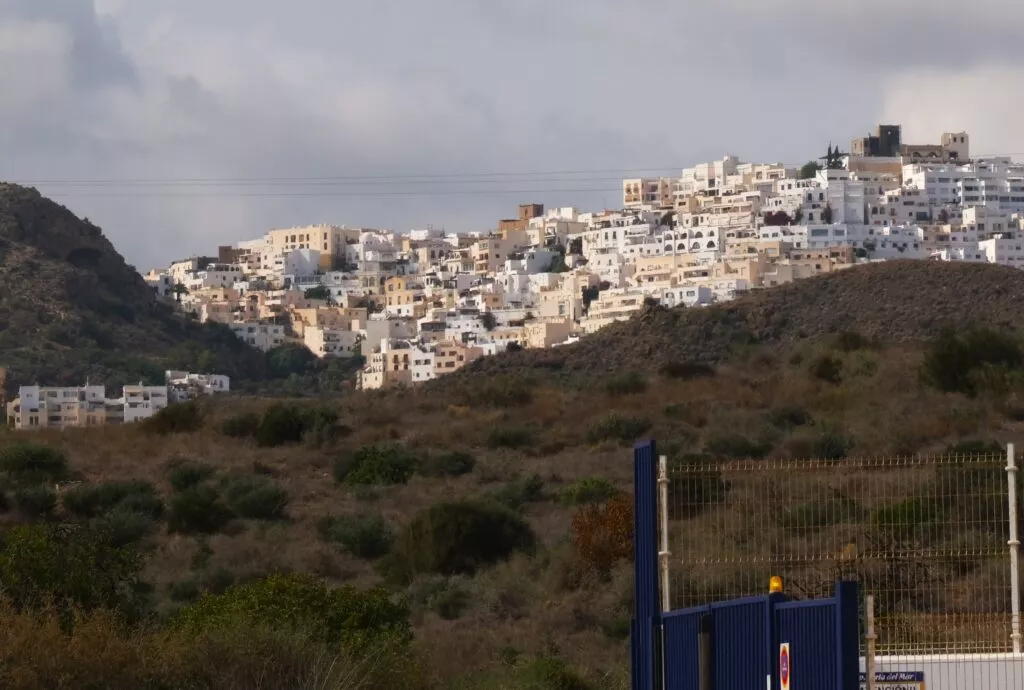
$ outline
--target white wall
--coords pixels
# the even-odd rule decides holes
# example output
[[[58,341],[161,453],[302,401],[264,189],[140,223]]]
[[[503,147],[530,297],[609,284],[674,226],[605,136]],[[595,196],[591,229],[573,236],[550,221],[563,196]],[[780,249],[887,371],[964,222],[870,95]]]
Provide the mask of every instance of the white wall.
[[[878,690],[1017,690],[1024,688],[1024,655],[1000,654],[982,655],[932,655],[885,657],[876,657],[876,673],[893,672],[924,672],[923,685],[910,682],[878,685]],[[861,671],[864,672],[864,659],[861,658]]]

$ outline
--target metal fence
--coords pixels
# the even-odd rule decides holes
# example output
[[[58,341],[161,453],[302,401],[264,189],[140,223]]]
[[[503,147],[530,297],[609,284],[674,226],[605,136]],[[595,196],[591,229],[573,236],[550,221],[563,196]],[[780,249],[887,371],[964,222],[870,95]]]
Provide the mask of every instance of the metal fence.
[[[792,599],[828,597],[836,580],[855,580],[873,600],[874,647],[877,655],[1009,653],[1020,650],[1016,592],[1015,536],[1011,539],[1011,481],[1007,455],[999,454],[822,461],[750,461],[710,464],[670,463],[662,482],[667,484],[667,500],[661,502],[668,538],[662,541],[663,558],[668,565],[666,608],[687,608],[725,599],[764,593],[771,576],[782,576],[786,595]],[[867,629],[868,611],[862,611],[862,629]]]

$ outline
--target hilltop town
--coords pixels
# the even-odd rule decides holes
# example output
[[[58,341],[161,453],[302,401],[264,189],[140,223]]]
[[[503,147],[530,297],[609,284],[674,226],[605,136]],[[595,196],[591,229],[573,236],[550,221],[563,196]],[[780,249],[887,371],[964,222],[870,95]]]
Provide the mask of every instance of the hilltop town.
[[[1024,267],[1020,233],[1024,225],[1024,167],[1007,157],[972,158],[967,132],[943,133],[938,144],[904,144],[899,126],[882,125],[873,135],[851,141],[848,153],[830,144],[826,156],[802,165],[743,162],[733,155],[682,170],[680,176],[622,180],[622,208],[596,211],[522,204],[515,219],[500,219],[492,231],[457,234],[431,228],[406,232],[328,225],[275,229],[258,238],[218,248],[216,257],[192,257],[146,275],[155,292],[198,320],[224,323],[249,344],[266,351],[290,342],[301,343],[319,358],[365,358],[357,383],[363,389],[425,382],[457,370],[476,359],[511,349],[556,347],[628,318],[652,302],[667,306],[700,307],[733,299],[738,295],[866,263],[896,259],[982,262]]]

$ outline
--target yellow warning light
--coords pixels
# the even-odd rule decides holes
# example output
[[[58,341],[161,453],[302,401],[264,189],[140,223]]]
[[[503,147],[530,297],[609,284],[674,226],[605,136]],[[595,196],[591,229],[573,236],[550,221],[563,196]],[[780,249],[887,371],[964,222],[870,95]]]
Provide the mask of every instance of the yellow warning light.
[[[771,576],[769,588],[770,593],[779,593],[783,591],[783,582],[781,577],[777,576]]]

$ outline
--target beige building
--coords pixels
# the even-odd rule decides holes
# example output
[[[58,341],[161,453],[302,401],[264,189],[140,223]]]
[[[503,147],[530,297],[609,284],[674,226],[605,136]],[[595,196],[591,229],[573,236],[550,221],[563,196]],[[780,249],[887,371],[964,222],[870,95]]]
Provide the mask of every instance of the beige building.
[[[324,225],[305,226],[273,230],[266,233],[265,240],[268,247],[274,254],[282,254],[298,249],[310,249],[320,252],[320,264],[323,269],[328,270],[334,267],[335,260],[344,258],[346,245],[358,243],[361,233],[367,230],[342,226]]]
[[[450,341],[444,341],[437,344],[435,351],[435,373],[439,376],[457,371],[470,362],[484,356],[483,348]]]
[[[638,289],[622,288],[614,288],[601,292],[597,299],[590,303],[587,316],[579,321],[584,333],[591,334],[614,322],[627,320],[643,308],[645,297],[644,293]]]
[[[355,356],[360,338],[358,333],[346,328],[339,328],[317,325],[312,325],[304,327],[303,338],[303,344],[314,354],[320,358],[330,357],[349,358]]]
[[[98,426],[110,424],[133,423],[150,417],[169,404],[168,386],[131,385],[123,387],[121,399],[106,399],[105,386],[87,385],[79,387],[54,387],[24,386],[20,388],[18,396],[7,404],[6,408],[8,424],[19,430],[50,428],[57,429]]]
[[[528,322],[521,328],[524,347],[538,349],[547,348],[567,341],[572,333],[573,321],[566,317],[561,319],[538,320]]]

